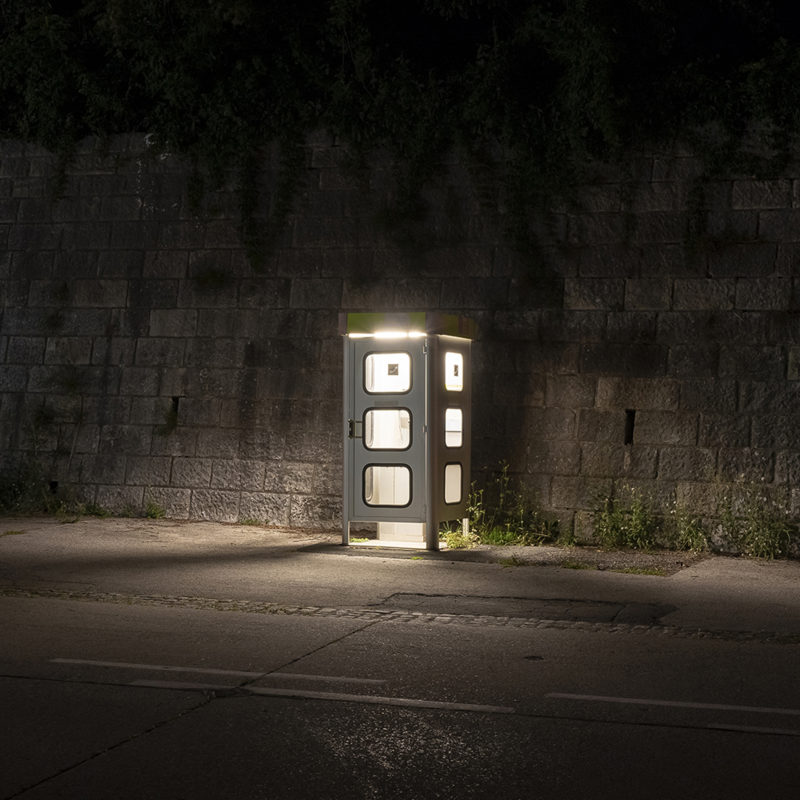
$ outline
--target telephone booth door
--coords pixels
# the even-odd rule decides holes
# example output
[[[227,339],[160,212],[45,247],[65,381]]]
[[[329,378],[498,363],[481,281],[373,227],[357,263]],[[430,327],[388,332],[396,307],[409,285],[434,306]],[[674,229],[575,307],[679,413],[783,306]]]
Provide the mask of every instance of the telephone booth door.
[[[345,451],[346,490],[345,503],[345,520],[413,522],[425,521],[426,508],[426,452],[425,447],[426,381],[425,338],[384,339],[368,337],[347,339],[346,357],[349,361],[345,391],[346,414]]]

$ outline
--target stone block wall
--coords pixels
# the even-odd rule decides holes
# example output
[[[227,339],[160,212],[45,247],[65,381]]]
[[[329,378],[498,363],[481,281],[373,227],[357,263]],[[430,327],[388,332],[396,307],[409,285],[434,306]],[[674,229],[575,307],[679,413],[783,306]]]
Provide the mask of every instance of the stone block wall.
[[[45,151],[11,141],[0,146],[0,470],[7,475],[33,461],[54,490],[70,486],[106,509],[141,513],[149,504],[174,517],[318,527],[337,527],[341,517],[341,346],[336,319],[341,310],[444,310],[474,317],[480,332],[474,347],[474,478],[481,481],[502,459],[564,527],[582,529],[599,500],[622,482],[645,489],[666,504],[677,502],[713,515],[719,487],[742,480],[789,493],[794,513],[800,514],[800,267],[800,179],[704,178],[699,162],[684,152],[633,154],[623,170],[606,170],[530,216],[537,245],[523,254],[509,241],[503,193],[483,184],[456,158],[433,177],[425,193],[426,219],[412,221],[394,213],[391,171],[378,160],[366,180],[343,169],[341,148],[321,137],[308,143],[301,190],[263,269],[254,270],[240,241],[237,194],[230,186],[208,191],[199,210],[187,202],[187,167],[182,158],[150,148],[146,136],[126,136],[104,143],[85,140],[60,182],[57,160]],[[268,209],[276,181],[273,159],[265,158],[262,205]]]

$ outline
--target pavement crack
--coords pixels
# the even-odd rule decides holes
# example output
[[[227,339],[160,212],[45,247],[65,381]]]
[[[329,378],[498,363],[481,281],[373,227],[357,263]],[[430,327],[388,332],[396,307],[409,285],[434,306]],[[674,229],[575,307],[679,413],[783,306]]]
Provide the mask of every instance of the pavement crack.
[[[214,693],[208,692],[203,694],[200,700],[191,707],[183,709],[167,718],[159,721],[140,731],[102,749],[98,750],[68,766],[61,769],[36,782],[23,787],[12,794],[6,796],[4,800],[12,800],[23,795],[32,790],[45,786],[52,781],[77,769],[109,753],[113,752],[181,719],[205,707],[215,699]]]
[[[376,624],[381,620],[375,619],[366,622],[365,624],[340,636],[327,641],[319,646],[308,651],[265,673],[260,678],[268,677],[270,674],[283,671],[295,664],[314,654],[322,651],[331,646],[339,643],[356,634],[364,631]],[[261,678],[246,680],[239,685],[245,687],[254,683]]]

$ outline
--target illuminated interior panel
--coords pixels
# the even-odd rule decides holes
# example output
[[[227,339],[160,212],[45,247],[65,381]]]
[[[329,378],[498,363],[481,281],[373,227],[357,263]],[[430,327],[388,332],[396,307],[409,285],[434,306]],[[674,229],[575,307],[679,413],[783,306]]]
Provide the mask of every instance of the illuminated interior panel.
[[[411,358],[408,352],[376,352],[366,355],[364,363],[364,386],[367,393],[407,393],[411,388]]]
[[[445,387],[447,391],[462,391],[464,383],[463,354],[454,352],[445,352]]]
[[[405,450],[411,445],[411,415],[408,409],[368,409],[364,415],[363,438],[365,448],[372,450]]]
[[[461,409],[453,408],[448,408],[445,412],[445,447],[461,447],[463,442],[463,415]]]
[[[446,504],[453,504],[461,502],[462,496],[462,468],[461,464],[455,463],[445,465],[445,473],[444,500]]]

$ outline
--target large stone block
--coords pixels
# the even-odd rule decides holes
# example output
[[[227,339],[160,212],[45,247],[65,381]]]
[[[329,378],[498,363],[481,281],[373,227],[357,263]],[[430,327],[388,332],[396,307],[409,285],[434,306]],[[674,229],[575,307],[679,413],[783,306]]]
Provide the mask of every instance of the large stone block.
[[[732,279],[719,279],[694,278],[690,279],[675,279],[674,286],[673,308],[678,311],[707,310],[731,310],[734,306],[736,287],[736,281]]]
[[[100,485],[97,490],[96,497],[97,505],[110,512],[123,515],[140,514],[143,508],[144,488],[137,486],[110,486]]]
[[[779,179],[775,180],[737,180],[733,182],[732,197],[731,203],[733,208],[750,209],[783,209],[790,208],[792,204],[792,181],[787,179]]]
[[[170,483],[174,487],[195,488],[210,488],[213,464],[213,458],[191,457],[177,457],[172,460]]]
[[[788,416],[797,412],[800,407],[800,384],[768,381],[739,381],[739,411],[760,415],[766,413],[778,413]]]
[[[254,339],[262,339],[272,334],[268,320],[272,313],[267,310],[261,312],[255,309],[199,309],[196,335],[202,337]]]
[[[722,448],[719,453],[718,474],[722,481],[752,483],[771,483],[774,473],[774,451],[770,449],[748,448]]]
[[[512,432],[521,432],[524,428],[526,440],[533,442],[546,441],[574,441],[576,433],[576,421],[578,412],[570,408],[546,407],[535,407],[527,408],[522,412],[518,409],[512,407],[506,411],[506,429]]]
[[[251,492],[262,490],[264,486],[265,466],[262,462],[253,460],[213,459],[212,465],[211,488],[229,488],[236,487],[242,490]]]
[[[75,280],[71,288],[73,295],[73,301],[76,306],[95,308],[112,307],[125,307],[127,300],[128,280],[94,279],[90,280]]]
[[[102,426],[100,433],[100,453],[119,453],[127,455],[149,455],[153,434],[152,427],[148,425],[125,425],[112,424]]]
[[[150,311],[150,335],[157,337],[190,337],[195,335],[198,331],[197,323],[199,310],[188,308],[186,309],[156,309]]]
[[[738,386],[735,380],[709,379],[686,379],[677,384],[680,388],[680,409],[687,411],[711,411],[718,414],[731,415],[735,413],[738,405]]]
[[[604,338],[607,315],[605,309],[589,310],[574,310],[546,309],[538,313],[538,335],[543,343],[560,342],[598,341]],[[531,318],[531,336],[522,338],[535,338],[537,330],[534,326],[535,319]],[[506,331],[499,332],[506,336]]]
[[[129,456],[126,460],[126,472],[125,481],[127,485],[162,486],[168,486],[170,481],[171,458],[167,457],[135,456]]]
[[[708,265],[710,274],[714,277],[755,277],[771,275],[775,268],[777,256],[777,245],[770,242],[753,242],[744,244],[740,243],[727,244],[723,247],[716,248],[708,253]]]
[[[710,481],[714,479],[716,464],[716,450],[693,447],[665,447],[660,450],[658,466],[658,476],[660,480],[677,481],[692,481],[697,482]]]
[[[581,346],[580,355],[580,372],[635,377],[653,377],[666,375],[667,348],[661,345],[648,343],[639,343],[607,342],[605,343],[586,343]]]
[[[751,445],[755,448],[766,450],[800,450],[800,427],[797,423],[797,413],[765,413],[752,416]]]
[[[690,412],[669,412],[649,410],[642,410],[636,414],[633,435],[633,440],[636,444],[693,446],[697,444],[698,434],[698,414]]]
[[[290,307],[295,308],[309,309],[320,308],[336,308],[341,307],[343,281],[336,279],[322,279],[302,278],[298,277],[292,280],[290,299]]]
[[[758,215],[758,237],[766,242],[779,242],[783,243],[800,241],[800,209],[784,208],[778,210],[761,211]]]
[[[595,441],[621,444],[625,443],[626,418],[624,410],[583,409],[579,412],[578,435],[578,442],[591,442]]]
[[[751,279],[740,278],[736,283],[735,305],[736,309],[753,310],[786,311],[791,307],[793,295],[793,284],[790,278],[774,278]]]
[[[119,394],[130,396],[157,396],[160,392],[160,371],[154,367],[138,367],[126,366],[121,370]]]
[[[559,407],[572,409],[594,407],[597,389],[597,376],[577,375],[546,375],[545,405],[553,407]]]
[[[600,442],[589,442],[581,444],[581,459],[580,474],[594,478],[621,478],[652,479],[656,477],[656,471],[658,460],[658,449],[640,446],[628,446],[614,443]]]
[[[669,348],[667,370],[669,375],[678,378],[699,378],[703,377],[714,378],[718,375],[720,362],[720,345],[716,344],[695,343],[693,344],[676,344]]]
[[[145,513],[156,511],[161,511],[168,519],[189,519],[191,492],[187,489],[173,489],[157,486],[150,486],[144,489],[143,504]]]
[[[160,308],[168,309],[177,307],[179,281],[174,279],[148,278],[129,280],[129,291],[127,301],[128,306],[145,308],[149,309]]]
[[[189,518],[199,520],[209,520],[221,522],[237,522],[239,518],[239,491],[193,489],[191,495]]]
[[[566,476],[556,476],[552,478],[551,486],[550,505],[556,509],[593,509],[599,507],[605,498],[610,497],[613,481],[609,478],[602,478]]]
[[[621,242],[626,239],[626,222],[623,215],[618,213],[592,213],[588,214],[567,214],[567,242],[573,246],[597,245]]]
[[[83,484],[112,484],[123,485],[125,479],[126,457],[118,452],[116,453],[92,454],[83,455],[80,460],[80,479]]]
[[[579,445],[575,442],[536,441],[529,444],[526,470],[531,473],[554,475],[577,475],[580,469],[581,461],[581,450]]]
[[[23,366],[5,366],[0,372],[0,392],[24,392],[28,383],[28,368]]]
[[[644,343],[656,341],[657,321],[657,314],[653,312],[633,312],[629,311],[619,312],[611,311],[606,316],[605,339],[610,342]]]
[[[238,282],[239,294],[238,308],[287,308],[289,304],[291,281],[287,279],[259,278],[246,278]]]
[[[742,342],[738,342],[734,345],[722,346],[720,351],[719,374],[720,378],[734,378],[742,380],[764,381],[771,382],[777,387],[786,376],[787,364],[786,352],[785,348],[779,346],[767,347],[750,346]]]
[[[670,309],[672,299],[672,281],[669,277],[651,278],[629,278],[625,282],[624,307],[626,311],[656,311]]]
[[[329,530],[339,529],[342,525],[342,506],[340,497],[332,497],[305,495],[291,495],[290,524],[295,527]]]
[[[618,310],[623,309],[625,282],[621,279],[584,278],[567,278],[564,283],[564,308],[571,310]]]
[[[264,483],[264,488],[271,492],[309,494],[314,484],[315,463],[282,461],[280,462],[267,462]]]
[[[701,416],[698,443],[702,447],[748,447],[750,443],[751,416],[738,414],[722,415],[705,413]]]
[[[277,526],[288,526],[290,522],[290,496],[286,494],[281,494],[261,492],[242,492],[239,507],[239,522],[257,522],[263,524]]]
[[[602,376],[597,378],[597,395],[596,404],[599,408],[634,409],[651,409],[671,411],[677,410],[679,406],[680,383],[670,378],[629,378]]]
[[[195,456],[197,449],[198,430],[183,428],[179,426],[167,435],[157,431],[152,440],[151,451],[152,455],[168,455],[178,457],[191,457]]]
[[[224,429],[204,428],[198,430],[197,455],[203,457],[234,459],[238,456],[239,444],[239,431],[235,429]]]
[[[687,214],[680,212],[653,212],[651,213],[641,213],[634,216],[632,220],[632,229],[629,233],[629,240],[638,244],[646,243],[650,245],[654,243],[673,244],[683,244],[686,239],[688,227]]]

